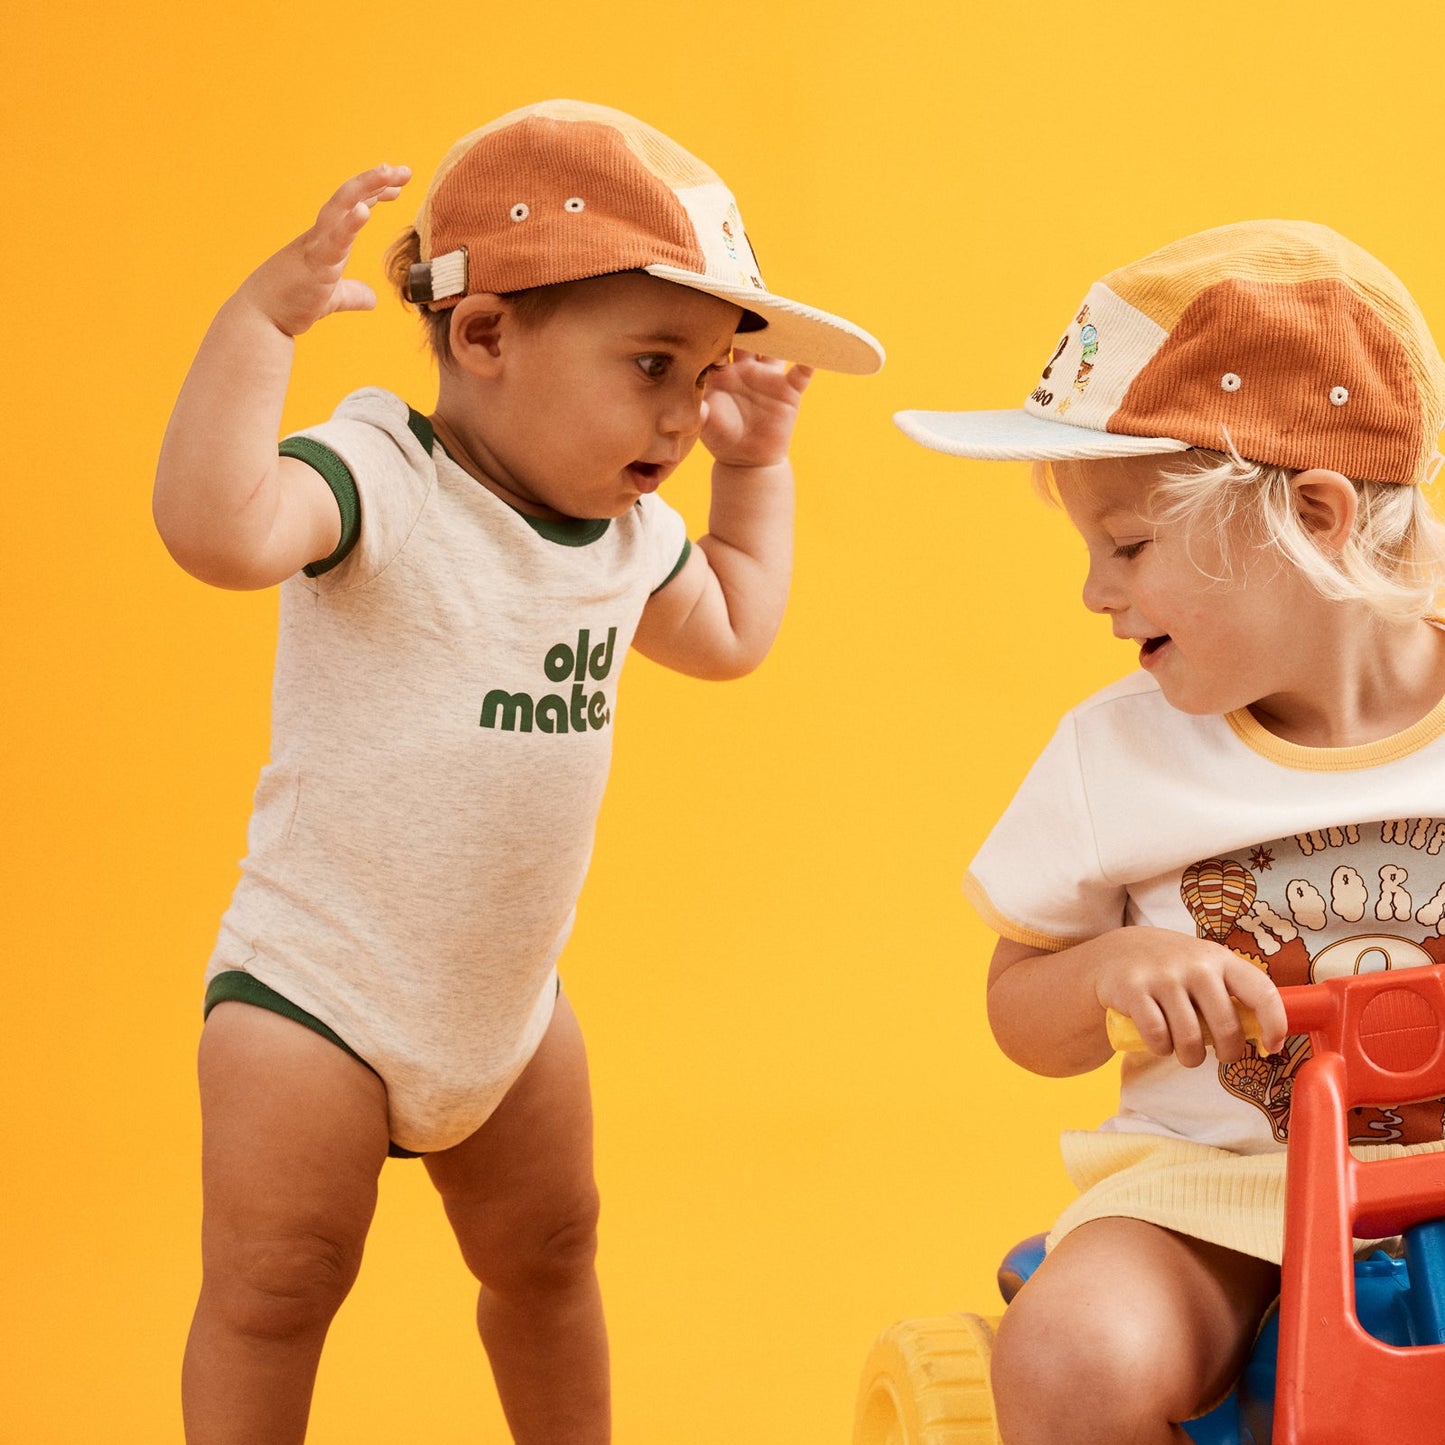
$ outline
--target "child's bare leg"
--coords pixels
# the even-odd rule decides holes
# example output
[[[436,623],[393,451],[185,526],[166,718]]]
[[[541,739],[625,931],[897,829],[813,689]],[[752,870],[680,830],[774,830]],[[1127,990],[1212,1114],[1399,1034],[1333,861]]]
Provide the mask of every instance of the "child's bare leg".
[[[598,1201],[592,1166],[592,1116],[585,1053],[576,1017],[563,995],[538,1052],[493,1115],[468,1141],[425,1160],[470,1268],[481,1284],[477,1319],[506,1416],[517,1445],[601,1445],[610,1439],[610,1398],[607,1341],[595,1265]]]
[[[1066,1235],[1008,1307],[999,1330],[992,1361],[992,1379],[1002,1438],[1009,1445],[1174,1445],[1189,1438],[1176,1423],[1210,1406],[1226,1392],[1242,1367],[1262,1315],[1278,1290],[1278,1267],[1135,1220],[1112,1217],[1091,1222]]]
[[[328,1325],[354,1279],[376,1200],[378,1174],[388,1147],[385,1091],[376,1074],[317,1033],[276,1013],[229,1001],[214,1008],[201,1038],[200,1073],[203,1131],[203,1280],[183,1369],[183,1408],[187,1445],[292,1445],[303,1440],[316,1370]]]

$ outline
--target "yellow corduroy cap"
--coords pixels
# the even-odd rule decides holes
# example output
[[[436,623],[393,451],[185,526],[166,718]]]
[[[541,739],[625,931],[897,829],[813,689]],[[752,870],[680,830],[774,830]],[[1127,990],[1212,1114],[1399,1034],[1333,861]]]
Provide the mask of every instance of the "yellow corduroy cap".
[[[884,350],[870,334],[844,319],[768,291],[733,197],[716,173],[662,133],[619,110],[577,101],[553,100],[517,109],[460,139],[441,161],[416,220],[422,251],[408,284],[409,299],[436,311],[471,293],[507,292],[637,269],[744,307],[748,349],[839,372],[870,374],[881,367]]]
[[[1445,366],[1419,309],[1399,280],[1368,253],[1325,226],[1307,222],[1268,220],[1227,225],[1190,236],[1110,273],[1090,288],[1021,410],[897,413],[898,426],[925,446],[955,455],[995,459],[1064,460],[1161,453],[1197,447],[1236,453],[1247,460],[1295,469],[1328,467],[1356,480],[1416,484],[1431,472],[1445,415]]]

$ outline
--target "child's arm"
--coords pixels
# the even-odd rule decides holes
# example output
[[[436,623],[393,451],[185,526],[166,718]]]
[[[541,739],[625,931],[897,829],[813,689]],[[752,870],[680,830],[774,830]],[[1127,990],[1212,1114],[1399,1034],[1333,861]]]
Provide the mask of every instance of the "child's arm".
[[[736,678],[754,669],[766,655],[781,623],[791,579],[793,480],[787,453],[801,396],[812,369],[738,352],[732,362],[710,377],[701,440],[714,457],[709,527],[679,574],[649,600],[634,638],[634,647],[654,661],[690,675],[713,679]]]
[[[1113,1055],[1104,1024],[1110,1006],[1133,1019],[1150,1051],[1163,1056],[1173,1052],[1182,1064],[1193,1068],[1205,1059],[1199,1020],[1209,1027],[1218,1059],[1228,1063],[1250,1052],[1230,996],[1257,1012],[1266,1050],[1282,1048],[1287,1027],[1278,989],[1263,971],[1219,944],[1156,927],[1126,926],[1059,952],[1044,952],[1002,937],[995,948],[988,980],[988,1013],[996,1040],[1009,1058],[1036,1073],[1058,1077],[1088,1072]]]
[[[277,442],[296,337],[331,312],[373,308],[376,298],[370,287],[342,276],[351,247],[375,204],[395,198],[410,175],[405,167],[380,166],[345,183],[327,202],[310,229],[261,265],[222,307],[202,343],[181,390],[160,453],[153,496],[154,519],[167,548],[182,567],[204,581],[230,589],[271,586],[334,550],[340,538],[340,515],[334,496],[316,471],[298,460],[278,457]]]

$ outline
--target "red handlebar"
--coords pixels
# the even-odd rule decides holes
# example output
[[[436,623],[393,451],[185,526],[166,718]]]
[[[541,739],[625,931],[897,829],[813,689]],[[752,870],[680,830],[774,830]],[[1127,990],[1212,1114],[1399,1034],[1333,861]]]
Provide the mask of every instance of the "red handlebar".
[[[1338,1053],[1344,1059],[1350,1103],[1378,1106],[1445,1095],[1445,968],[1420,967],[1347,977],[1281,990],[1290,1032],[1311,1034],[1314,1053]]]

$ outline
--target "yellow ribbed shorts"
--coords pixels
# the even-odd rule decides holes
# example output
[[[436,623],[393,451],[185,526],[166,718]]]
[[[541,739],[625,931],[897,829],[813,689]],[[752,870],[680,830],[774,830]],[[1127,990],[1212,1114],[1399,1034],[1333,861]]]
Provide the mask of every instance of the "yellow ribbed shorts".
[[[1062,1212],[1046,1242],[1050,1249],[1070,1231],[1091,1220],[1109,1217],[1134,1218],[1275,1263],[1282,1261],[1286,1152],[1246,1155],[1196,1143],[1144,1133],[1067,1131],[1061,1141],[1065,1168],[1081,1195]],[[1445,1150],[1445,1140],[1413,1145],[1388,1144],[1351,1146],[1355,1157],[1363,1161]]]

